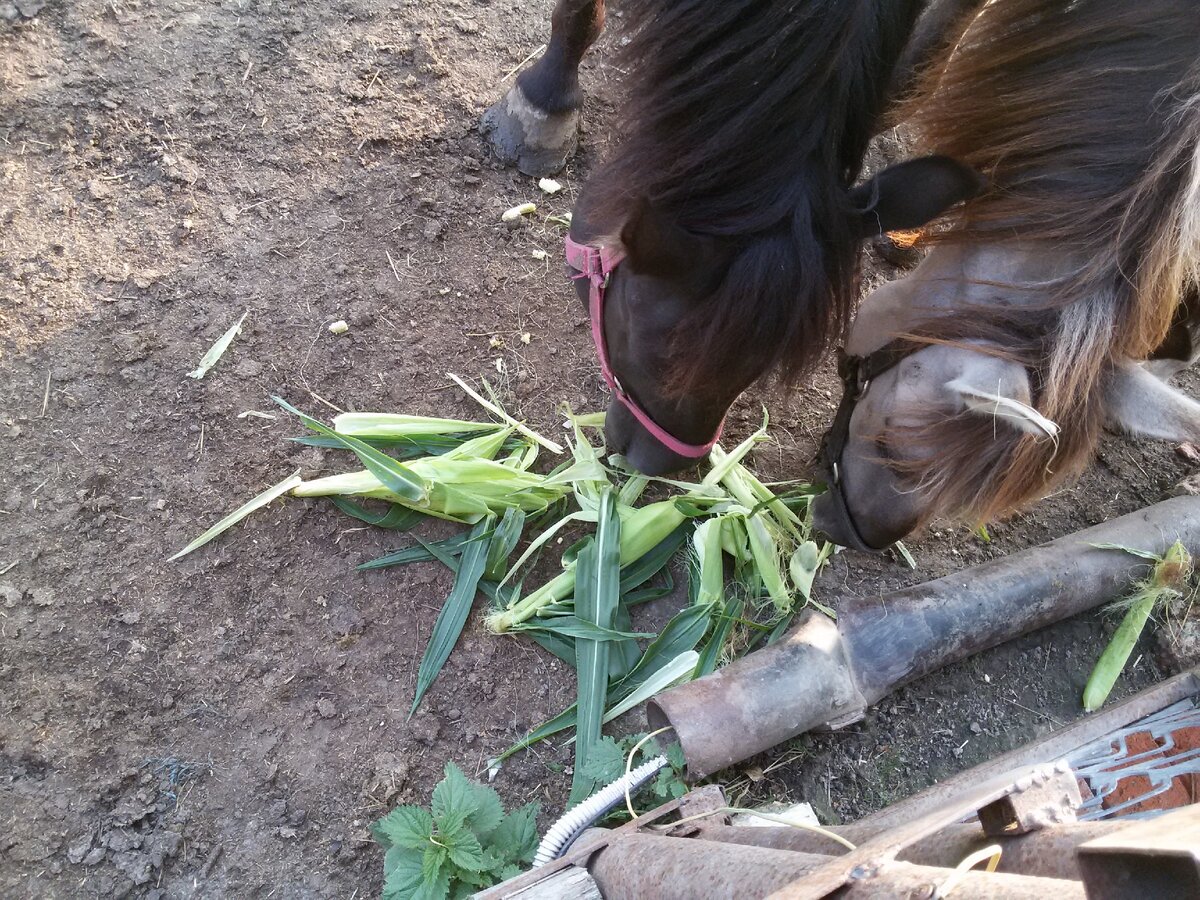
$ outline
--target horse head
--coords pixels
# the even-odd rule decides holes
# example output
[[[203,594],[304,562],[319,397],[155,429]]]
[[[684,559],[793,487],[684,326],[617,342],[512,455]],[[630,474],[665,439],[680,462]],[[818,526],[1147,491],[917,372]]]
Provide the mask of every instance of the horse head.
[[[1200,300],[1194,287],[1188,291],[1160,352],[1149,363],[1117,358],[1102,362],[1094,396],[1081,403],[1047,404],[1045,395],[1056,375],[1041,341],[1031,340],[1013,325],[1022,321],[1035,332],[1045,332],[1046,294],[1074,272],[1079,261],[1067,255],[1009,246],[937,246],[912,275],[879,288],[864,301],[846,348],[870,378],[847,379],[841,412],[826,440],[825,467],[831,490],[814,501],[814,526],[837,543],[859,549],[883,549],[937,515],[978,523],[1028,505],[1079,471],[1088,462],[1102,426],[1134,436],[1179,441],[1200,439],[1200,405],[1167,383],[1165,379],[1195,361],[1200,352],[1196,339]],[[1072,322],[1091,310],[1072,308],[1052,314],[1058,331],[1083,333],[1081,368],[1093,367],[1109,337],[1093,324]],[[1043,413],[1049,406],[1065,410],[1061,423]]]
[[[591,308],[600,358],[615,394],[606,419],[606,444],[644,474],[659,475],[692,467],[719,433],[726,412],[738,395],[771,368],[785,367],[798,356],[806,361],[818,356],[841,326],[835,312],[852,291],[854,271],[841,263],[854,258],[861,239],[888,230],[917,227],[979,190],[980,180],[973,171],[946,157],[927,157],[892,166],[850,190],[827,192],[809,176],[803,185],[813,202],[801,204],[805,213],[750,234],[708,234],[685,227],[650,200],[638,199],[615,237],[602,237],[591,221],[586,192],[578,205],[572,228],[573,241],[606,246],[619,261],[597,286],[580,276],[575,282],[581,301]],[[595,290],[602,290],[603,306],[594,307]],[[817,221],[810,215],[813,205],[825,210]]]

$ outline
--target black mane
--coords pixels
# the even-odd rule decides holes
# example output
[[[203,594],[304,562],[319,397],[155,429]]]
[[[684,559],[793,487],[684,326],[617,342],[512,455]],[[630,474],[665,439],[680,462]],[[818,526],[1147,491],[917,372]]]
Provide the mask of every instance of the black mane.
[[[735,362],[749,350],[792,377],[811,367],[843,333],[853,307],[857,249],[847,216],[845,189],[858,177],[869,140],[881,113],[892,69],[922,5],[914,0],[825,0],[821,2],[753,0],[632,0],[624,6],[628,42],[620,56],[630,72],[622,120],[624,138],[592,182],[589,220],[606,233],[615,234],[641,197],[689,231],[731,240],[738,252],[722,285],[680,327],[676,385],[682,391],[696,386],[703,373],[689,361],[707,359],[708,375],[723,369],[712,360]]]

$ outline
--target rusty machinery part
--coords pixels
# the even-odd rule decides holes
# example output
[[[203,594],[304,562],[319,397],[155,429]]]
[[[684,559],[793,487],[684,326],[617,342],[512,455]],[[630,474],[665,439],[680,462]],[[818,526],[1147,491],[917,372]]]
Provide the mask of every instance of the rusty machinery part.
[[[1121,766],[1113,748],[1128,750],[1134,767],[1151,760],[1129,737],[1143,732],[1171,750],[1185,746],[1194,728],[1195,698],[1200,697],[1200,679],[1191,671],[951,779],[857,823],[830,829],[858,846],[849,854],[818,833],[772,827],[730,827],[724,794],[715,784],[698,789],[614,830],[591,829],[562,858],[478,895],[485,899],[563,897],[560,887],[586,881],[587,891],[569,896],[606,897],[670,897],[672,889],[692,900],[719,896],[801,898],[899,896],[933,898],[952,883],[954,900],[975,897],[1087,897],[1091,900],[1196,898],[1200,892],[1200,804],[1146,820],[1075,821],[1075,811],[1091,809],[1078,790],[1095,784],[1087,766],[1103,774],[1106,761]],[[975,871],[957,876],[957,864],[992,842],[1002,848],[997,874]],[[1028,766],[1037,759],[1059,759],[1057,764]],[[1073,771],[1066,759],[1080,761],[1081,773]]]
[[[1131,554],[1097,548],[1096,544],[1116,544],[1161,555],[1177,538],[1194,554],[1200,554],[1200,497],[1174,498],[1083,531],[936,580],[881,597],[849,598],[839,605],[837,623],[812,611],[783,639],[701,679],[667,690],[648,703],[647,714],[651,729],[672,726],[683,749],[689,778],[700,779],[812,728],[841,726],[862,717],[867,707],[897,687],[1008,640],[1121,597],[1131,582],[1144,573],[1144,561]]]
[[[1088,771],[1086,756],[1102,753],[1109,744],[1109,736],[1131,727],[1141,730],[1140,721],[1149,719],[1183,701],[1194,703],[1200,700],[1200,669],[1194,669],[1173,677],[1134,696],[1094,713],[1037,740],[936,784],[907,799],[867,816],[856,824],[879,833],[919,817],[943,804],[983,778],[1041,761],[1065,759],[1073,763],[1077,761]],[[1086,804],[1081,809],[1084,816],[1090,811]]]
[[[1200,800],[1200,711],[1191,699],[1185,699],[1159,712],[1119,730],[1072,753],[1067,758],[1087,792],[1077,814],[1082,821],[1120,816],[1150,816],[1163,807]]]

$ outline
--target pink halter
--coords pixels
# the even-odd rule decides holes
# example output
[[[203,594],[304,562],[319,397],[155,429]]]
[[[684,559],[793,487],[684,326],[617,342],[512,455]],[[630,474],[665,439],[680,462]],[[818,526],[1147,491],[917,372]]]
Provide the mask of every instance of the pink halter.
[[[722,422],[713,438],[702,445],[685,443],[674,437],[655,422],[626,392],[613,372],[609,360],[603,326],[604,296],[611,274],[624,257],[624,253],[618,249],[602,247],[598,248],[576,242],[569,236],[565,240],[566,263],[579,272],[572,279],[588,278],[590,282],[589,307],[592,335],[603,376],[614,396],[654,438],[673,452],[684,457],[698,459],[706,456],[720,438],[724,423]]]

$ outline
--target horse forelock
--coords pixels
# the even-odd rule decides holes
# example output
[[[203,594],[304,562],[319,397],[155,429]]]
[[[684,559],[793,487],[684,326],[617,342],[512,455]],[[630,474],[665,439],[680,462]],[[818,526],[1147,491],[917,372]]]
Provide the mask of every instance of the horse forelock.
[[[622,140],[588,185],[589,216],[599,230],[617,231],[641,198],[684,228],[729,241],[733,263],[717,290],[680,323],[674,342],[676,367],[668,390],[679,393],[725,382],[730,368],[744,367],[751,353],[760,371],[774,366],[793,376],[813,366],[845,331],[854,303],[857,250],[847,217],[846,187],[859,175],[870,136],[881,113],[891,68],[921,6],[918,2],[882,3],[877,0],[801,0],[785,3],[750,0],[632,0],[623,6],[623,29],[628,39],[619,59],[629,70],[630,91],[621,109]]]
[[[929,332],[965,341],[980,337],[1029,350],[1028,325],[1041,332],[1025,362],[1039,388],[1034,407],[1062,428],[1057,446],[1017,434],[996,436],[990,425],[960,417],[891,436],[927,450],[897,467],[908,483],[927,495],[931,508],[981,520],[1022,507],[1081,471],[1095,451],[1105,418],[1101,385],[1119,359],[1144,359],[1163,341],[1184,290],[1200,280],[1200,153],[1200,19],[1193,4],[1179,0],[1057,0],[1008,0],[987,5],[940,70],[942,79],[924,84],[909,109],[922,149],[955,156],[989,175],[992,187],[965,207],[934,241],[1003,243],[1018,235],[1021,243],[1058,247],[1088,260],[1049,290],[1041,303],[1026,305],[1023,325],[1010,309],[990,316],[973,307],[939,321]]]

